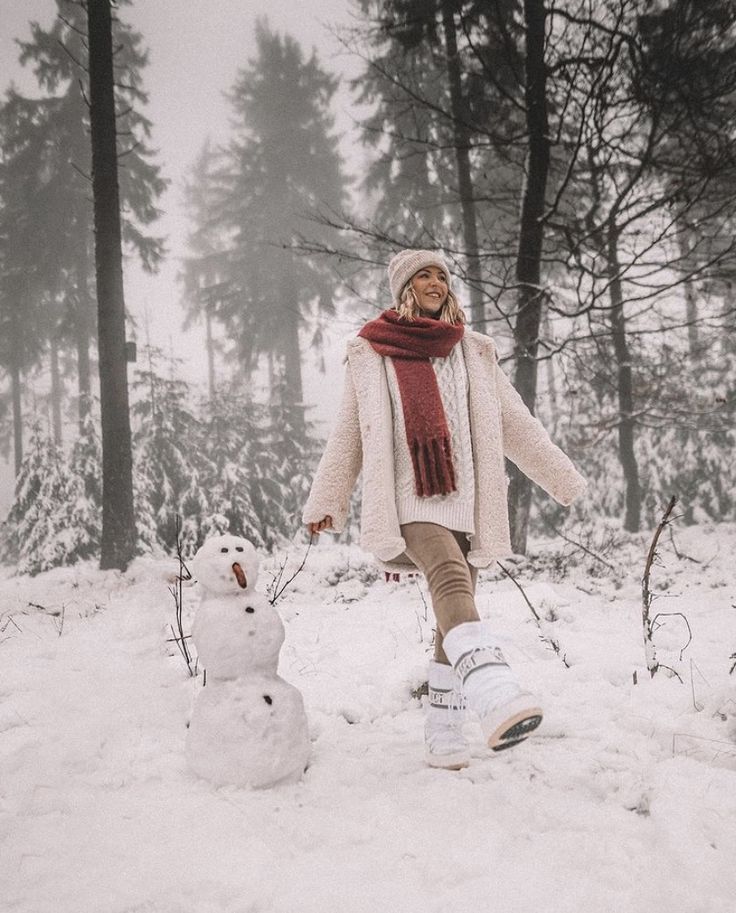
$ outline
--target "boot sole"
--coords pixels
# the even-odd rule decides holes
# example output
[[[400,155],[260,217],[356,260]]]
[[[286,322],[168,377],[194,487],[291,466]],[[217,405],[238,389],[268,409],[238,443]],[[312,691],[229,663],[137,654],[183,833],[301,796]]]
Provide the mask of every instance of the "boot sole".
[[[444,756],[430,754],[428,751],[425,756],[426,763],[430,767],[437,769],[455,770],[455,771],[463,769],[469,766],[470,760],[469,755],[457,753]]]
[[[541,708],[532,707],[521,710],[509,717],[490,734],[487,739],[488,746],[494,751],[501,751],[515,746],[524,741],[531,732],[538,728],[542,721],[543,716]]]

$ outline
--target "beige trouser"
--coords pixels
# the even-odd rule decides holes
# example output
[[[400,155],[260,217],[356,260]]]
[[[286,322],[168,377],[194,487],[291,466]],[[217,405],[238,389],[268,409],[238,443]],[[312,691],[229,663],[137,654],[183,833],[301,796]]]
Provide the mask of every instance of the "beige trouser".
[[[414,522],[401,525],[401,532],[406,542],[406,552],[426,578],[437,624],[435,647],[435,660],[447,664],[448,660],[442,647],[443,637],[451,628],[466,622],[479,620],[474,597],[478,570],[467,563],[466,558],[469,548],[469,542],[465,533],[450,530],[437,524],[422,522]]]

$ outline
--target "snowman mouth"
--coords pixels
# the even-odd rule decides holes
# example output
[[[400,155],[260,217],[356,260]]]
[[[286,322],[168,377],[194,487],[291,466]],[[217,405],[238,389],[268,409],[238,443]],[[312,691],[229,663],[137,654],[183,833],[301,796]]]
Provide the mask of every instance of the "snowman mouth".
[[[239,586],[244,589],[247,588],[247,579],[245,574],[242,568],[239,563],[236,562],[232,564],[232,569],[234,573],[237,580]]]

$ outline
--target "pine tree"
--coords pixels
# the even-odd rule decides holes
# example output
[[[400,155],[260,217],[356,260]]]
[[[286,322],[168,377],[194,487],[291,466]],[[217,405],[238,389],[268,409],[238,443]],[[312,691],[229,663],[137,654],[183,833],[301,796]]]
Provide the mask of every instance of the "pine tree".
[[[362,187],[368,198],[375,200],[373,218],[386,238],[405,238],[405,247],[434,248],[445,238],[450,247],[455,233],[446,208],[450,200],[445,180],[451,121],[444,113],[448,107],[445,65],[441,46],[437,39],[437,8],[435,2],[423,4],[398,2],[384,3],[362,0],[360,9],[368,23],[364,28],[369,58],[364,71],[351,83],[359,103],[372,111],[363,123],[362,140],[371,151],[373,160],[365,172]]]
[[[0,110],[0,252],[0,365],[10,377],[16,473],[20,471],[23,454],[23,422],[22,375],[38,361],[43,347],[43,290],[49,261],[37,254],[55,242],[53,236],[60,228],[44,221],[48,199],[45,158],[45,142],[34,129],[43,107],[11,90]]]
[[[2,556],[3,560],[15,562],[20,573],[35,574],[53,567],[70,565],[99,554],[101,529],[100,448],[94,423],[89,415],[85,421],[86,435],[77,441],[68,458],[38,421],[32,427],[25,456],[16,480],[15,498],[4,525],[6,536]]]
[[[74,444],[70,454],[69,461],[71,472],[81,480],[85,497],[100,509],[102,502],[102,473],[101,444],[99,434],[99,420],[91,413],[85,417],[81,427],[81,432]]]
[[[268,407],[254,402],[252,397],[233,386],[225,388],[207,406],[207,420],[203,430],[203,453],[205,460],[201,476],[210,494],[205,524],[215,528],[224,517],[229,532],[248,538],[260,547],[273,545],[278,532],[283,529],[284,519],[278,508],[278,494],[280,483],[279,466],[268,444],[269,422]]]
[[[173,553],[177,514],[181,519],[181,539],[184,553],[191,555],[207,537],[227,532],[248,537],[258,547],[267,548],[292,537],[300,527],[300,513],[319,454],[300,445],[295,435],[294,407],[259,404],[235,388],[226,390],[195,410],[188,384],[157,373],[155,357],[151,355],[151,369],[140,373],[135,387],[138,398],[134,408],[135,430],[135,493],[138,552]],[[101,538],[101,448],[94,416],[85,417],[84,432],[67,457],[38,423],[34,427],[18,479],[15,502],[3,527],[2,561],[16,562],[23,572],[34,573],[56,566],[68,565],[99,554]]]
[[[262,353],[270,355],[274,388],[282,379],[285,402],[303,407],[300,330],[311,318],[313,326],[334,314],[335,280],[325,263],[295,251],[305,236],[317,241],[329,235],[310,218],[321,209],[338,210],[343,203],[345,182],[329,107],[338,82],[323,70],[314,52],[307,60],[295,40],[273,33],[263,19],[256,24],[256,56],[240,73],[229,97],[235,114],[235,136],[230,145],[220,219],[232,238],[229,279],[234,291],[217,311],[243,367],[248,371]]]
[[[67,544],[64,537],[68,532],[56,525],[55,513],[58,505],[66,496],[69,478],[62,451],[56,445],[51,437],[37,422],[31,430],[28,447],[16,481],[15,499],[8,516],[8,523],[11,529],[20,573],[34,574],[61,563]]]
[[[201,458],[199,424],[188,404],[192,394],[186,382],[161,376],[156,368],[158,353],[144,350],[144,356],[149,362],[149,369],[137,372],[134,388],[137,398],[132,410],[135,425],[133,438],[135,487],[134,494],[138,548],[174,550],[176,541],[176,515],[180,513],[181,501],[188,489]]]
[[[89,92],[86,14],[82,5],[70,0],[56,0],[58,16],[48,30],[31,22],[31,40],[19,42],[21,63],[31,66],[43,95],[37,99],[21,99],[35,113],[26,115],[26,131],[43,152],[42,164],[46,187],[44,205],[32,220],[32,231],[44,238],[45,268],[55,270],[46,280],[46,289],[53,295],[64,289],[58,327],[62,341],[72,344],[76,353],[80,420],[91,407],[90,341],[95,338],[96,315],[92,281],[94,276],[91,192],[91,156],[89,138]],[[127,247],[138,255],[145,268],[154,270],[163,256],[163,241],[149,231],[158,214],[155,202],[165,186],[150,146],[151,122],[141,113],[147,97],[142,87],[142,73],[148,60],[139,34],[117,17],[112,24],[116,49],[118,153],[125,165],[120,172],[120,196],[124,213],[122,232]]]
[[[206,488],[203,484],[198,471],[194,469],[191,473],[189,486],[179,498],[179,514],[182,520],[180,537],[182,552],[185,556],[192,556],[208,537],[229,533],[231,529],[230,521],[225,514],[217,512],[217,507],[224,508],[224,504],[219,487]]]
[[[215,355],[223,347],[215,339],[214,326],[222,300],[233,292],[227,281],[229,274],[229,246],[225,224],[218,219],[218,204],[222,198],[221,177],[217,174],[222,165],[222,154],[215,151],[207,139],[192,168],[184,187],[184,199],[192,227],[187,236],[188,255],[183,259],[183,268],[179,278],[183,288],[183,304],[186,314],[185,329],[193,323],[203,320],[205,325],[208,369],[208,397],[213,400],[216,390]]]

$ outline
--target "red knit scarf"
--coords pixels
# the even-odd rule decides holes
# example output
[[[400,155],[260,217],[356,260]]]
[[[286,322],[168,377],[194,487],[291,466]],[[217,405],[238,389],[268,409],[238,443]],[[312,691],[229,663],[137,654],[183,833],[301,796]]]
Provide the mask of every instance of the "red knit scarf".
[[[447,357],[455,344],[463,337],[464,329],[462,324],[455,325],[429,317],[418,317],[411,321],[403,320],[395,309],[388,309],[361,329],[358,335],[367,339],[378,354],[392,358],[398,383],[406,429],[407,440],[414,470],[416,492],[419,497],[450,493],[456,489],[455,475],[452,460],[450,434],[434,369],[429,359],[433,357]]]

